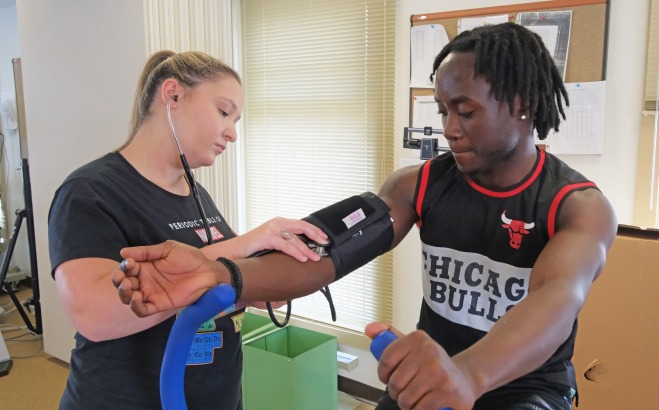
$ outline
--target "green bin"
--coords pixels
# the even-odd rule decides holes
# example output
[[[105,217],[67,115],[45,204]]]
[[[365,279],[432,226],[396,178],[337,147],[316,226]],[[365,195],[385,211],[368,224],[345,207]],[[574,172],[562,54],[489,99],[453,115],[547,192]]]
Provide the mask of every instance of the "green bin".
[[[243,345],[243,373],[242,377],[243,403],[245,410],[310,410],[336,410],[338,406],[337,347],[336,337],[293,326],[289,326],[250,340],[246,339]],[[245,329],[245,323],[249,321],[247,316],[242,331],[249,330],[250,325]]]
[[[244,312],[243,321],[241,327],[241,335],[243,344],[260,335],[276,328],[275,324],[269,319],[271,318],[248,312]]]

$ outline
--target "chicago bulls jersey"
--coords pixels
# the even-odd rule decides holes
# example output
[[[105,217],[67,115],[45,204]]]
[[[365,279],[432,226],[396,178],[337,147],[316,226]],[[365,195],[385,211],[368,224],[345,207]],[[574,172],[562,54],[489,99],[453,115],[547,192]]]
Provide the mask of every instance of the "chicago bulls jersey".
[[[564,199],[572,192],[596,186],[554,156],[538,149],[538,156],[532,171],[520,183],[505,190],[494,190],[483,187],[459,172],[451,154],[447,153],[425,163],[420,170],[414,201],[419,219],[419,227],[422,244],[422,271],[424,296],[418,327],[428,333],[452,356],[462,351],[483,337],[506,311],[524,299],[527,293],[531,269],[540,253],[557,229],[557,217]],[[571,360],[576,332],[576,320],[570,337],[543,366],[536,371],[511,383],[520,386],[532,384],[538,378],[576,388]]]

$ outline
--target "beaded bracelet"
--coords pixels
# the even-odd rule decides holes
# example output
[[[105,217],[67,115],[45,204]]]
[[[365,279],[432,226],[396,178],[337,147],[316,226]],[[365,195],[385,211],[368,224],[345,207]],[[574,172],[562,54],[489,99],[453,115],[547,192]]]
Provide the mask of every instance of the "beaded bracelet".
[[[223,257],[220,257],[216,259],[219,263],[220,262],[226,266],[229,271],[231,278],[231,284],[236,294],[236,302],[240,299],[241,294],[243,285],[241,272],[238,267],[234,262],[227,258]]]

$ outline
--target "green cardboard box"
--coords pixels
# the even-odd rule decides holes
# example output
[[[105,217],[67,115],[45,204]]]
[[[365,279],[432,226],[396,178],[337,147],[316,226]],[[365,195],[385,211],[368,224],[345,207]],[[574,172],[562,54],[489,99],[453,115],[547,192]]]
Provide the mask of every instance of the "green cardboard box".
[[[338,406],[337,347],[336,337],[293,326],[289,326],[255,338],[245,339],[243,346],[243,374],[242,379],[244,410],[310,410],[336,410]],[[243,333],[259,325],[253,317],[246,315],[243,325]],[[251,322],[245,329],[245,322]]]
[[[243,318],[241,329],[242,343],[244,344],[254,338],[272,330],[276,329],[276,327],[270,318],[249,312],[245,312]]]

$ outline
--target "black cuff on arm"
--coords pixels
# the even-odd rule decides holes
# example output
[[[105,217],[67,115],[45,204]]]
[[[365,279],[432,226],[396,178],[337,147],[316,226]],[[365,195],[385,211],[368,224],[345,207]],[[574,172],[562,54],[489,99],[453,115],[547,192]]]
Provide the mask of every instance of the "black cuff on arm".
[[[350,197],[313,213],[302,219],[318,227],[328,235],[331,243],[325,247],[334,264],[336,273],[335,281],[366,264],[378,256],[390,250],[393,242],[394,233],[393,228],[393,220],[389,213],[390,209],[384,201],[371,192],[365,192],[360,195]]]

